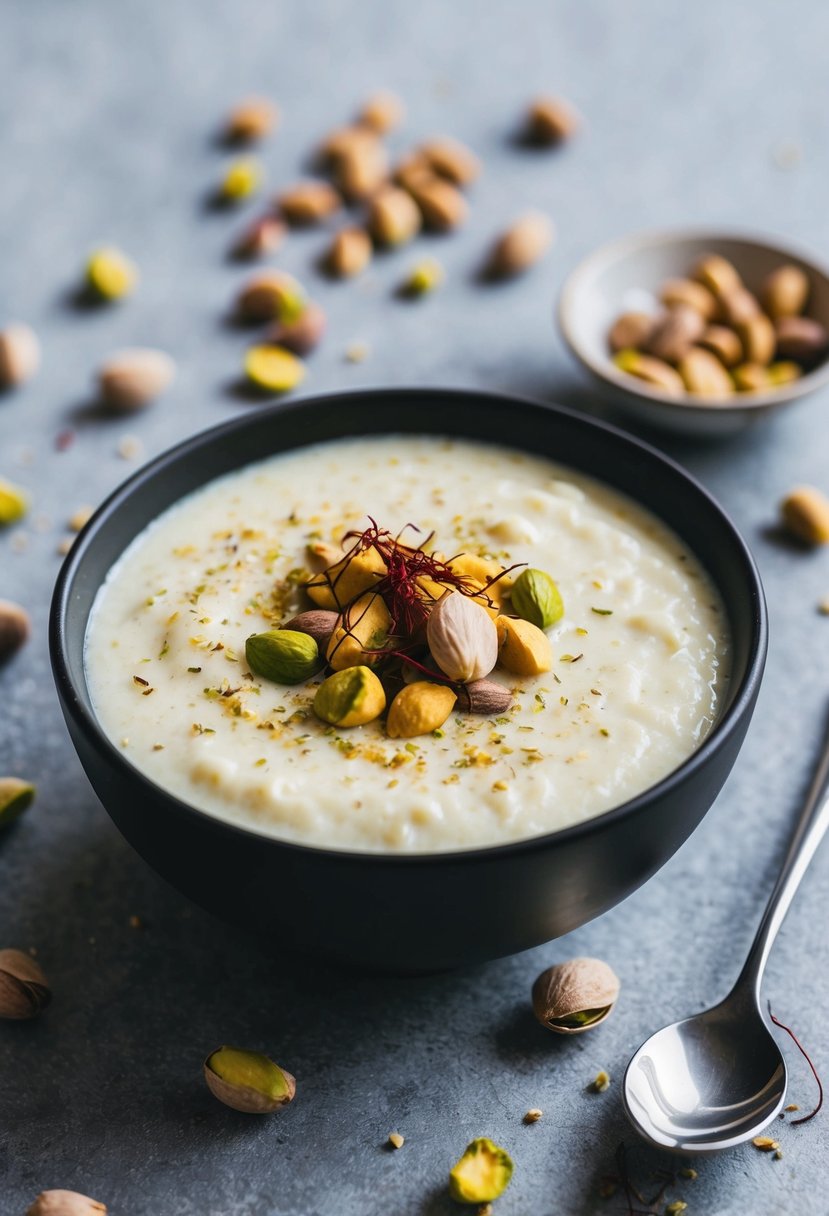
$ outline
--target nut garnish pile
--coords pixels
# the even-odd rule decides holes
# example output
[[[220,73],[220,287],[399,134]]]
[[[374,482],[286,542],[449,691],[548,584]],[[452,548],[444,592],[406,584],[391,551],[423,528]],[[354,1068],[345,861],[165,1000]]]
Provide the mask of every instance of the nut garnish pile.
[[[811,288],[806,274],[794,264],[781,265],[767,277],[757,298],[745,285],[735,267],[723,257],[711,253],[702,259],[688,278],[671,279],[663,283],[659,297],[665,310],[658,314],[627,312],[618,317],[607,336],[614,363],[620,370],[673,397],[693,396],[721,400],[736,394],[770,391],[798,379],[826,354],[829,336],[823,325],[805,314]]]
[[[563,600],[551,575],[536,569],[511,567],[465,552],[449,558],[431,549],[432,534],[416,547],[372,522],[364,532],[347,532],[341,550],[319,544],[312,548],[325,567],[303,585],[315,608],[293,617],[283,627],[249,636],[245,655],[252,672],[265,680],[292,685],[311,679],[325,667],[330,672],[316,690],[312,711],[325,723],[344,728],[365,725],[387,712],[385,728],[389,738],[409,738],[438,731],[453,711],[494,716],[507,711],[513,694],[504,684],[488,678],[496,668],[519,677],[539,675],[552,667],[552,651],[546,631],[564,615]]]

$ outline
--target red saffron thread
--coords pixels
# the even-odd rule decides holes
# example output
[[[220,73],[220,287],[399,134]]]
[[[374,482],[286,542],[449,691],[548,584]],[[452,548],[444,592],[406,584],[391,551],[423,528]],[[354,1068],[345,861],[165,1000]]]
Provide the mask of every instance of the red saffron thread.
[[[769,1017],[776,1026],[784,1030],[791,1038],[806,1061],[812,1073],[818,1088],[818,1103],[810,1113],[797,1119],[790,1121],[790,1126],[800,1125],[809,1121],[817,1115],[822,1108],[824,1096],[822,1083],[815,1066],[807,1052],[792,1029],[779,1020],[773,1013],[769,1001],[768,1006]]]

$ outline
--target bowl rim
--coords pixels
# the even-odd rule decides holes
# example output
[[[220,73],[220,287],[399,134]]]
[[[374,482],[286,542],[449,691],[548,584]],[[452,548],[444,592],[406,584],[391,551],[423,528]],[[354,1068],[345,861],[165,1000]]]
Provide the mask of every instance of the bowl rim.
[[[58,574],[50,606],[48,631],[51,666],[63,707],[94,751],[104,754],[125,780],[135,782],[150,796],[166,799],[180,815],[257,842],[343,864],[413,866],[488,863],[501,858],[524,854],[582,837],[637,813],[657,798],[666,798],[726,745],[756,696],[765,665],[768,645],[767,609],[759,570],[745,540],[727,513],[701,483],[661,450],[616,426],[566,406],[550,405],[522,395],[482,389],[430,386],[419,388],[390,386],[317,394],[263,408],[213,426],[183,439],[160,453],[120,483],[100,504],[77,537]],[[751,637],[745,672],[725,713],[716,721],[702,743],[674,769],[630,799],[586,820],[554,831],[492,845],[428,852],[386,852],[378,850],[337,849],[283,839],[216,815],[191,804],[156,783],[128,759],[103,730],[94,712],[88,711],[73,679],[67,653],[67,615],[71,607],[73,583],[85,556],[114,513],[156,477],[186,458],[193,459],[202,448],[221,442],[228,435],[286,412],[312,410],[335,402],[340,406],[352,399],[388,398],[390,394],[402,400],[436,395],[470,403],[483,398],[491,402],[518,404],[544,415],[552,411],[577,428],[601,432],[662,463],[706,500],[729,533],[739,554],[753,604]],[[311,445],[299,444],[287,452]],[[336,442],[336,438],[314,442]]]
[[[603,360],[596,360],[580,339],[573,321],[576,310],[575,296],[583,281],[606,258],[623,258],[644,249],[698,240],[710,243],[714,253],[719,242],[758,247],[801,263],[823,278],[829,287],[829,266],[803,246],[761,231],[721,229],[704,226],[686,228],[664,228],[639,230],[605,242],[588,253],[568,275],[560,291],[556,311],[558,325],[567,346],[580,363],[605,384],[632,397],[694,413],[712,415],[723,413],[749,414],[794,401],[815,391],[829,382],[829,352],[823,361],[796,380],[775,389],[723,398],[706,397],[689,393],[680,398],[671,396],[615,368],[609,356]]]

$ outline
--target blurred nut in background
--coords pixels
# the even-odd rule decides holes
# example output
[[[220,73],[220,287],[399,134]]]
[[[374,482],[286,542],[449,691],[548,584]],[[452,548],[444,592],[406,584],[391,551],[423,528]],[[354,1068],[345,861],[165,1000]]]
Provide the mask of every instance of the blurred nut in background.
[[[708,288],[703,285],[690,279],[676,278],[666,281],[662,286],[660,297],[662,303],[668,308],[687,307],[695,310],[707,321],[711,321],[717,311],[717,300]]]
[[[338,192],[327,182],[302,182],[278,195],[277,204],[281,214],[288,223],[299,226],[308,226],[320,223],[338,211],[342,205],[342,200]]]
[[[149,404],[168,388],[175,376],[175,363],[169,355],[162,351],[149,348],[131,348],[115,353],[100,366],[98,373],[98,382],[101,401],[112,410],[119,412],[130,412],[140,409]]]
[[[332,274],[338,277],[352,277],[365,269],[371,259],[372,253],[372,245],[369,235],[361,228],[352,227],[341,230],[335,237],[327,258],[327,267]]]
[[[705,320],[698,310],[682,305],[670,309],[662,320],[658,322],[647,343],[647,353],[666,362],[674,364],[678,363],[697,340],[701,337],[705,327]]]
[[[816,546],[829,543],[829,499],[817,488],[810,486],[801,486],[790,492],[781,504],[781,513],[784,526],[790,533],[810,546]]]
[[[504,232],[496,242],[490,257],[489,268],[490,272],[497,277],[508,277],[524,272],[541,259],[551,247],[554,236],[554,229],[551,221],[547,216],[538,212],[529,212],[516,221],[511,227]]]
[[[414,238],[421,228],[421,215],[416,203],[406,190],[393,186],[387,186],[374,196],[370,203],[368,222],[371,235],[379,245],[396,245],[405,243]]]
[[[14,387],[23,383],[32,377],[37,372],[40,362],[40,346],[37,336],[30,327],[22,323],[13,323],[0,332],[0,388]]]
[[[433,172],[458,186],[467,186],[477,179],[481,172],[481,162],[473,152],[459,141],[445,137],[429,140],[421,146],[420,152]]]
[[[295,354],[302,355],[310,353],[319,343],[325,331],[326,325],[326,315],[322,308],[314,302],[308,302],[297,319],[289,321],[278,321],[268,330],[265,336],[267,341],[286,348]]]
[[[0,663],[8,658],[25,644],[30,635],[31,627],[29,615],[23,607],[11,601],[0,600]]]
[[[562,98],[538,97],[531,104],[527,118],[527,136],[531,142],[541,145],[555,145],[567,141],[575,134],[581,123],[581,118],[573,106]]]
[[[39,964],[29,955],[15,949],[0,950],[0,1017],[11,1020],[27,1020],[37,1017],[51,1002],[51,993],[45,976]]]
[[[468,215],[468,204],[458,189],[447,180],[437,177],[425,177],[416,179],[409,189],[420,211],[426,227],[438,231],[448,231],[464,223]]]
[[[277,124],[278,114],[277,108],[270,100],[260,97],[253,97],[242,101],[231,110],[225,123],[225,137],[230,142],[244,143],[259,140],[270,134]]]
[[[400,125],[405,116],[405,107],[401,99],[394,93],[387,91],[380,91],[369,98],[363,106],[358,117],[358,121],[378,134],[383,135]]]
[[[797,316],[803,312],[808,301],[809,291],[809,281],[807,275],[800,269],[792,265],[784,265],[772,272],[765,281],[761,294],[764,310],[775,321],[782,317]]]
[[[647,346],[658,320],[650,314],[639,312],[629,312],[620,315],[611,328],[609,335],[609,343],[611,350],[614,354],[627,348],[642,349]]]

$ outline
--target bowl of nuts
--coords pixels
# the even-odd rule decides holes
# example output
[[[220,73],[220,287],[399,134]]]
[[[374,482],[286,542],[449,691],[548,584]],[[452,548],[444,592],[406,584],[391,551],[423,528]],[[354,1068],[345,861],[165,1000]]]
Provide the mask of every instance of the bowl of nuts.
[[[667,429],[701,435],[720,435],[734,432],[822,387],[829,379],[829,274],[815,259],[774,240],[704,231],[664,231],[632,235],[599,248],[580,264],[565,283],[559,305],[559,322],[564,338],[576,358],[607,389],[617,405],[644,422]]]

